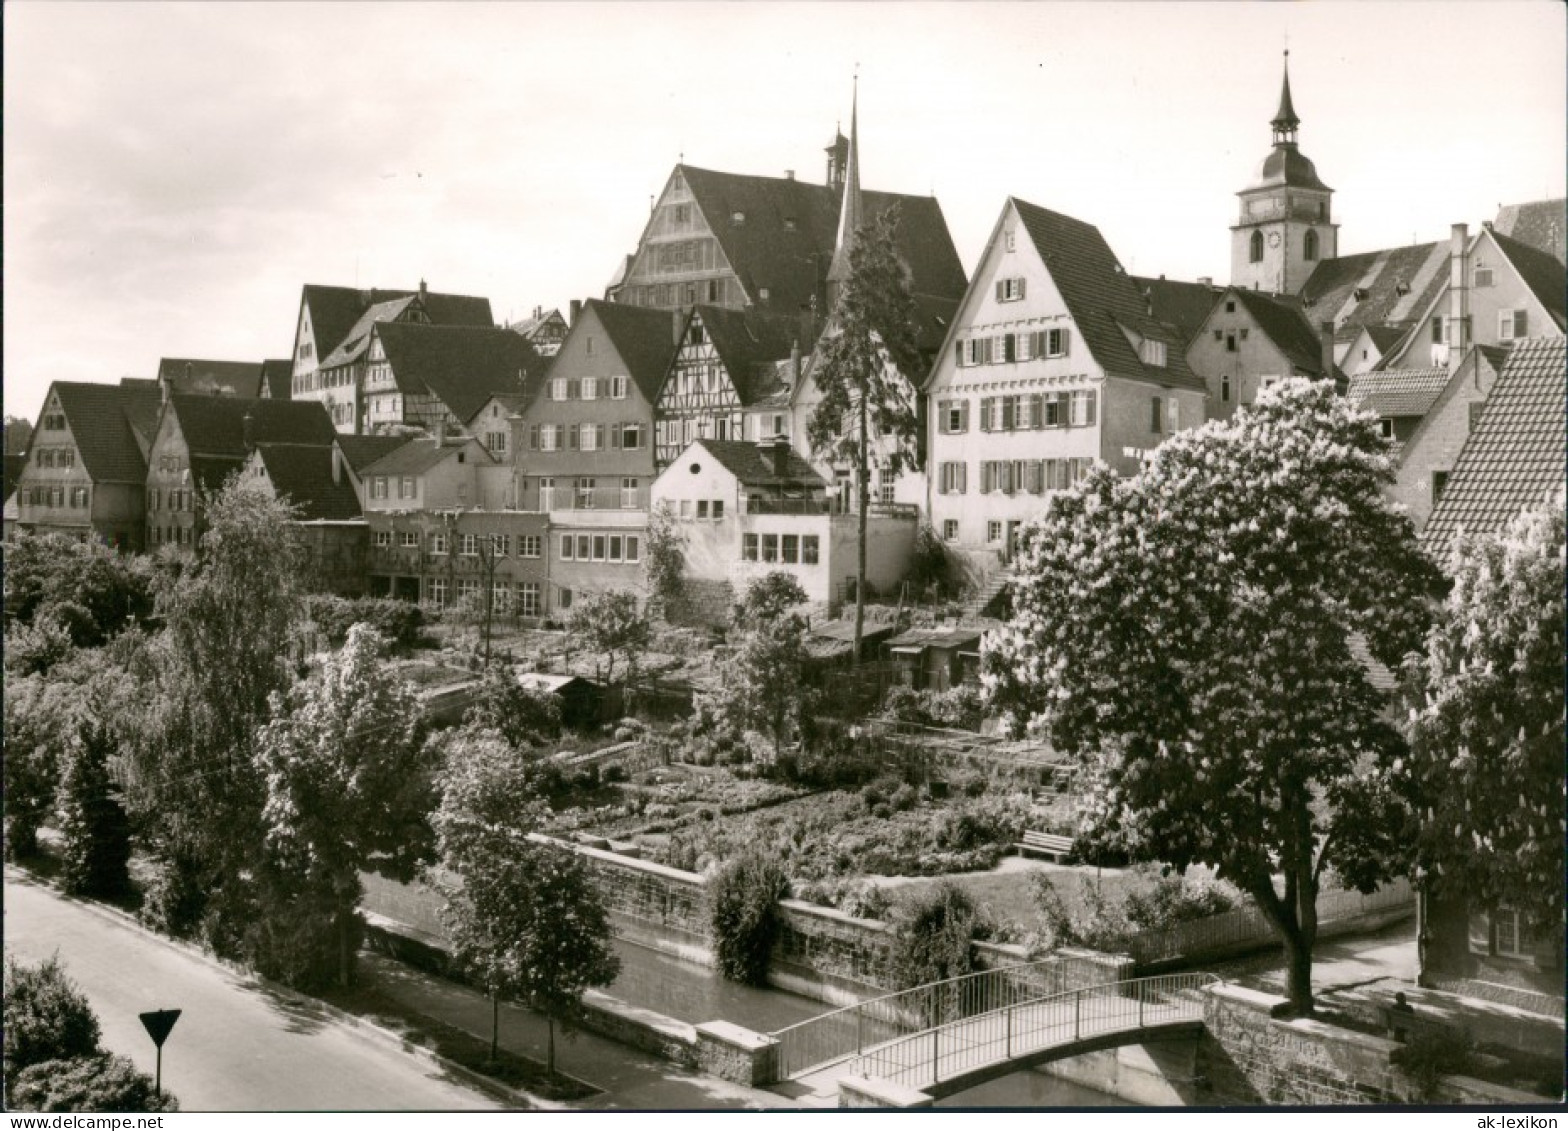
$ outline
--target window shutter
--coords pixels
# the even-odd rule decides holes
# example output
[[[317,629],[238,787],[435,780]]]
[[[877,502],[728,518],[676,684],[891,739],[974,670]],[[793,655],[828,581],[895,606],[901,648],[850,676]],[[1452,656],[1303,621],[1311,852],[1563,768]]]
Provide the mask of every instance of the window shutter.
[[[569,450],[577,450],[579,446],[579,426],[575,424],[568,426],[567,435],[567,446]]]
[[[1092,426],[1096,421],[1096,410],[1097,392],[1092,390],[1086,393],[1086,416],[1085,423]]]
[[[1515,339],[1521,339],[1528,336],[1528,321],[1527,310],[1519,309],[1514,312],[1513,321],[1513,335]]]
[[[995,285],[995,295],[997,303],[1005,301],[1005,280],[998,280]]]
[[[1017,296],[1020,300],[1024,298],[1026,294],[1026,278],[1020,277],[1016,280],[1017,292]]]
[[[966,341],[962,339],[955,341],[955,365],[958,367],[964,367],[966,363],[965,357]]]
[[[992,418],[991,407],[993,398],[982,398],[980,404],[980,430],[986,432],[991,431]]]
[[[617,451],[623,447],[623,435],[622,426],[618,424],[611,427],[609,436],[610,440],[610,448]]]
[[[1043,401],[1043,394],[1034,394],[1029,397],[1029,428],[1038,429],[1042,428],[1044,416]]]
[[[1002,418],[1001,423],[1002,431],[1013,431],[1015,426],[1015,398],[1005,396],[1002,400]]]
[[[569,378],[567,381],[567,399],[580,399],[581,395],[581,378]]]
[[[1004,335],[1004,360],[1008,362],[1013,362],[1016,360],[1015,335],[1010,333]]]
[[[540,445],[540,425],[535,424],[530,426],[529,431],[529,448],[532,450],[538,450]]]
[[[1174,396],[1168,400],[1168,417],[1169,429],[1171,433],[1179,432],[1179,402]]]
[[[959,432],[967,432],[969,423],[969,402],[966,400],[959,404]]]

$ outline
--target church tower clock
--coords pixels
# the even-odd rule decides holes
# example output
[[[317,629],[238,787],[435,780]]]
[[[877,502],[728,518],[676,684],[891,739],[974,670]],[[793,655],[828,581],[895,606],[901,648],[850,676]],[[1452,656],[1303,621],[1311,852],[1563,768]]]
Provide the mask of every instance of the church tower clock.
[[[1337,224],[1331,222],[1332,189],[1320,180],[1313,164],[1297,147],[1297,132],[1300,122],[1294,110],[1290,91],[1287,52],[1279,109],[1272,121],[1273,147],[1249,186],[1238,193],[1240,208],[1238,223],[1232,226],[1232,285],[1273,293],[1298,294],[1319,260],[1337,257]]]

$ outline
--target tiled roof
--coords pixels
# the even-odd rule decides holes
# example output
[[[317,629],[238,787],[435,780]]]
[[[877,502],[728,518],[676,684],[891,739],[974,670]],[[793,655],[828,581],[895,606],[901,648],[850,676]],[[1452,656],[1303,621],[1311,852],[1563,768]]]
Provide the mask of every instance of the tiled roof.
[[[193,454],[243,459],[247,451],[244,418],[252,418],[252,443],[291,443],[330,447],[337,434],[324,404],[314,400],[291,401],[260,398],[243,399],[226,397],[173,395],[169,399],[169,409],[174,413],[188,449]]]
[[[1568,263],[1568,200],[1558,198],[1501,207],[1494,223],[1494,231],[1551,255],[1561,263]]]
[[[765,315],[754,311],[743,311],[711,306],[697,306],[694,313],[701,321],[730,378],[742,406],[751,408],[760,397],[773,389],[776,363],[789,357],[798,337],[799,324],[797,318]]]
[[[395,300],[412,298],[419,292],[412,290],[362,289],[306,284],[302,292],[302,303],[309,311],[318,349],[317,357],[326,357],[348,338],[355,325],[368,308]],[[494,326],[489,300],[485,298],[427,292],[424,299],[426,313],[433,323],[448,325],[471,325]]]
[[[348,476],[342,472],[335,480],[333,474],[334,452],[329,448],[283,444],[259,445],[258,452],[276,492],[296,507],[296,517],[303,521],[345,521],[362,517],[360,505]]]
[[[1568,445],[1568,375],[1568,339],[1560,336],[1525,340],[1513,345],[1476,425],[1464,444],[1421,536],[1428,550],[1441,559],[1455,533],[1490,534],[1503,529],[1522,509],[1538,504],[1564,486]]]
[[[674,339],[672,312],[665,310],[637,307],[590,299],[584,305],[584,314],[594,315],[628,370],[629,375],[650,405],[656,402],[659,390],[677,349]],[[575,334],[584,321],[580,318],[571,331]]]
[[[184,394],[222,395],[246,398],[254,398],[260,394],[263,379],[261,363],[203,359],[165,358],[160,361],[157,380],[170,383],[173,392]]]
[[[1202,327],[1222,289],[1210,284],[1134,276],[1133,281],[1152,308],[1152,317],[1180,330],[1185,338],[1185,343],[1190,343]]]
[[[1568,276],[1565,272],[1564,264],[1546,252],[1494,231],[1492,235],[1499,248],[1514,266],[1523,281],[1552,316],[1559,331],[1568,325]]]
[[[760,301],[760,289],[769,289],[768,306],[790,314],[805,308],[819,292],[833,255],[841,200],[839,190],[796,180],[724,173],[682,165],[678,167],[720,244],[726,259],[752,299]],[[911,290],[917,295],[931,295],[958,301],[968,283],[939,204],[934,198],[869,191],[860,194],[867,217],[878,216],[896,203],[902,207],[898,236],[899,255],[911,272]],[[737,212],[745,218],[738,224],[733,219]]]
[[[1311,326],[1329,320],[1337,326],[1391,325],[1406,329],[1427,308],[1447,282],[1450,245],[1446,241],[1362,253],[1320,261],[1300,292]]]
[[[55,382],[52,387],[65,415],[84,466],[94,482],[146,482],[145,450],[138,441],[133,422],[157,416],[160,398],[156,387],[115,385],[80,382]]]
[[[539,316],[531,316],[507,324],[505,329],[527,336],[553,322],[558,323],[565,329],[565,319],[557,308],[542,312]]]
[[[1291,296],[1273,296],[1237,287],[1230,290],[1250,313],[1261,329],[1286,356],[1293,366],[1314,377],[1324,377],[1320,336],[1310,323],[1299,300]]]
[[[343,434],[336,437],[336,442],[352,468],[358,473],[402,446],[412,441],[413,437],[404,435],[357,435]]]
[[[399,387],[406,392],[428,392],[440,400],[459,420],[469,420],[495,394],[522,395],[526,382],[537,382],[546,364],[527,339],[505,329],[387,322],[376,329]]]
[[[364,310],[345,336],[319,363],[319,368],[326,369],[347,364],[364,355],[369,346],[371,334],[377,323],[392,323],[405,312],[413,301],[411,295],[375,304]]]
[[[1012,197],[1024,225],[1091,354],[1108,374],[1145,380],[1166,386],[1206,392],[1205,382],[1189,370],[1184,355],[1186,342],[1178,331],[1155,320],[1148,314],[1146,301],[1131,277],[1127,275],[1097,227]],[[1167,342],[1167,366],[1144,366],[1123,328],[1144,337]]]
[[[262,364],[262,379],[268,394],[272,399],[285,400],[290,398],[292,390],[292,372],[293,364],[290,359],[265,359]]]
[[[700,440],[693,442],[704,448],[743,484],[749,486],[803,485],[809,487],[826,487],[825,481],[798,452],[791,448],[786,462],[786,474],[780,477],[774,469],[772,444],[758,444],[735,441]]]
[[[399,446],[364,469],[361,476],[388,476],[417,475],[464,450],[481,453],[484,459],[494,462],[479,444],[470,437],[449,438],[439,444],[436,439],[420,437]]]
[[[232,456],[192,455],[189,460],[192,484],[205,494],[214,494],[221,490],[229,478],[241,472],[244,466],[243,458]]]
[[[1347,396],[1354,403],[1383,417],[1423,417],[1431,408],[1450,380],[1450,371],[1445,367],[1371,371],[1351,376]]]
[[[1405,336],[1406,328],[1398,326],[1379,324],[1370,324],[1360,328],[1365,330],[1373,344],[1380,354],[1385,354],[1392,348]],[[1352,328],[1352,335],[1358,332],[1357,328]],[[1340,335],[1336,333],[1336,341]]]

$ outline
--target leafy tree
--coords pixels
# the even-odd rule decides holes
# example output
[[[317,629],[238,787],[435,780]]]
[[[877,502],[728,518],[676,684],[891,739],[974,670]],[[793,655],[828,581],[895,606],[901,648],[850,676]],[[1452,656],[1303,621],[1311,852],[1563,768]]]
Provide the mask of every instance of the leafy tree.
[[[750,985],[765,984],[773,944],[782,926],[777,903],[789,893],[788,878],[775,857],[753,850],[731,860],[709,881],[708,892],[710,916],[715,938],[715,955],[720,972],[728,979]]]
[[[37,832],[54,808],[60,770],[66,759],[68,738],[75,733],[79,699],[73,685],[33,675],[4,680],[4,748],[5,844],[8,857],[30,856],[37,850]]]
[[[1292,381],[1265,392],[1253,409],[1169,439],[1140,474],[1125,481],[1099,466],[1077,488],[1054,498],[1045,515],[1024,530],[1014,617],[983,645],[983,681],[1011,730],[1025,728],[1095,760],[1099,790],[1090,800],[1091,821],[1136,827],[1154,854],[1176,866],[1208,863],[1255,901],[1282,937],[1289,963],[1288,994],[1296,1009],[1309,1013],[1317,892],[1326,867],[1364,892],[1402,870],[1408,847],[1390,773],[1404,745],[1380,713],[1385,705],[1350,652],[1349,635],[1361,633],[1374,657],[1392,667],[1422,639],[1442,579],[1417,549],[1409,523],[1381,496],[1392,468],[1374,419],[1336,398],[1329,385]]]
[[[100,1052],[94,1055],[37,1063],[21,1071],[9,1093],[10,1106],[17,1111],[57,1112],[169,1112],[180,1110],[177,1100],[166,1092],[159,1095],[152,1077],[137,1069],[128,1057]]]
[[[1565,560],[1564,495],[1550,502],[1521,514],[1506,530],[1492,537],[1459,538],[1448,567],[1455,585],[1426,642],[1425,654],[1408,663],[1409,786],[1419,815],[1419,876],[1430,892],[1443,896],[1483,895],[1489,905],[1517,908],[1533,932],[1561,931],[1563,910],[1564,752]]]
[[[474,702],[465,715],[465,726],[496,731],[514,747],[523,748],[540,745],[559,736],[561,732],[560,702],[553,694],[521,686],[513,672],[503,666],[495,666],[485,670]]]
[[[895,913],[892,944],[889,959],[894,985],[906,988],[958,978],[975,970],[972,943],[981,929],[979,913],[970,895],[951,881],[943,881],[902,904]],[[959,996],[948,1000],[932,999],[933,1015],[928,1019],[932,1026],[958,1016]]]
[[[808,697],[804,681],[807,623],[796,610],[807,598],[796,578],[779,570],[752,581],[732,618],[736,640],[723,683],[703,696],[701,714],[713,717],[724,729],[734,732],[755,731],[772,739],[774,763],[781,757],[784,742],[799,725]]]
[[[385,641],[368,625],[355,625],[345,645],[320,672],[273,699],[273,720],[259,729],[256,758],[267,783],[263,822],[284,891],[295,888],[317,908],[330,907],[340,984],[351,984],[362,871],[369,869],[406,882],[431,849],[427,822],[431,788],[416,694],[384,664]]]
[[[61,535],[22,535],[8,547],[4,583],[7,618],[26,625],[51,610],[79,647],[98,646],[129,623],[146,619],[152,610],[151,571],[137,561],[102,546],[78,543]]]
[[[546,810],[537,790],[533,765],[514,750],[499,732],[467,727],[454,733],[447,744],[444,763],[439,778],[441,800],[431,819],[439,856],[445,866],[461,877],[482,871],[488,861],[509,856],[527,842],[527,835],[540,825]]]
[[[650,614],[669,622],[681,609],[684,601],[685,537],[668,505],[662,503],[650,512],[644,550],[644,564]]]
[[[651,628],[646,614],[638,609],[636,595],[626,591],[611,591],[584,596],[574,607],[569,620],[569,628],[593,651],[606,655],[608,663],[604,675],[605,685],[613,685],[617,660],[624,661],[628,670],[634,669],[637,656],[648,648],[651,638]]]
[[[129,887],[130,823],[109,773],[109,758],[114,741],[106,726],[90,714],[81,720],[65,762],[59,786],[58,822],[63,841],[62,878],[66,890],[73,894],[115,898]]]
[[[546,1017],[548,1029],[546,1070],[555,1071],[555,1025],[571,1026],[581,1013],[581,995],[586,988],[611,984],[619,971],[619,960],[611,947],[608,912],[581,859],[568,849],[515,839],[496,844],[462,873],[462,888],[451,896],[444,913],[455,956],[467,976],[491,996],[493,1007],[492,1058],[495,1054],[498,1004],[502,998],[518,1001]]]
[[[56,955],[35,965],[22,964],[12,955],[5,960],[3,1014],[4,1046],[4,1077],[8,1095],[18,1074],[26,1068],[45,1062],[92,1055],[99,1051],[100,1025],[84,994],[69,979]]]
[[[854,660],[858,665],[863,634],[871,460],[873,456],[894,476],[918,461],[917,383],[925,371],[917,340],[916,308],[910,289],[908,268],[898,259],[896,238],[900,210],[894,205],[857,230],[850,254],[850,273],[840,293],[812,365],[812,377],[822,396],[806,426],[812,452],[853,468],[856,475],[858,534]]]
[[[127,798],[144,831],[160,872],[184,871],[158,884],[169,891],[205,893],[200,912],[203,935],[220,953],[234,955],[245,932],[256,921],[255,880],[262,875],[264,783],[254,756],[255,731],[268,717],[268,697],[292,684],[300,606],[296,567],[298,550],[287,529],[291,512],[284,504],[232,481],[205,503],[206,529],[198,545],[195,563],[179,574],[167,572],[157,607],[167,627],[146,649],[145,701],[128,747]],[[190,933],[195,921],[159,923],[176,935]],[[197,915],[198,907],[183,899],[171,905]]]
[[[4,650],[4,667],[7,680],[37,674],[46,674],[69,657],[75,648],[72,632],[64,618],[65,610],[58,606],[51,606],[26,623],[15,622],[5,631]]]

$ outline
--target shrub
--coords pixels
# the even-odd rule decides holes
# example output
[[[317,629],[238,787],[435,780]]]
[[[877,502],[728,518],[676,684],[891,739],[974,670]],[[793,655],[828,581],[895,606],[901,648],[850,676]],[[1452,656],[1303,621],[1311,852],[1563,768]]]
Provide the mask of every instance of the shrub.
[[[710,913],[716,944],[716,955],[720,972],[729,980],[760,986],[765,982],[771,950],[780,926],[777,902],[788,892],[788,879],[779,863],[771,857],[753,851],[732,861],[714,876],[709,886]]]
[[[888,802],[891,809],[896,812],[904,812],[914,808],[918,801],[918,795],[914,787],[906,783],[899,786],[890,796]]]
[[[1433,1100],[1442,1077],[1465,1072],[1471,1063],[1472,1043],[1466,1034],[1438,1028],[1418,1028],[1411,1034],[1409,1042],[1396,1048],[1390,1055],[1390,1063],[1406,1072],[1416,1087],[1417,1099],[1428,1102]]]
[[[306,613],[333,648],[339,647],[346,641],[349,629],[356,623],[370,623],[395,649],[413,648],[419,641],[424,622],[422,609],[417,604],[388,598],[367,598],[349,599],[332,595],[312,595],[305,600]]]
[[[901,989],[954,978],[972,972],[975,968],[971,945],[980,926],[976,907],[967,892],[951,882],[943,882],[916,894],[896,910],[890,963],[894,985]]]
[[[144,888],[143,900],[137,914],[141,921],[153,929],[177,939],[195,938],[199,932],[207,900],[207,890],[197,862],[192,856],[173,850],[159,852],[154,861],[153,871]]]
[[[32,1065],[19,1073],[8,1094],[9,1105],[13,1110],[45,1112],[166,1112],[179,1110],[178,1102],[169,1094],[156,1094],[153,1078],[138,1070],[128,1057],[102,1053],[95,1055],[46,1061]]]
[[[9,956],[5,962],[3,1014],[4,1048],[4,1075],[8,1093],[18,1073],[31,1066],[47,1062],[93,1055],[99,1051],[100,1030],[98,1021],[85,996],[69,979],[56,956],[30,967]]]
[[[1231,910],[1235,905],[1234,899],[1220,886],[1208,881],[1173,874],[1161,877],[1148,892],[1130,891],[1125,900],[1125,915],[1130,925],[1138,931],[1163,930],[1184,922],[1205,918]]]

